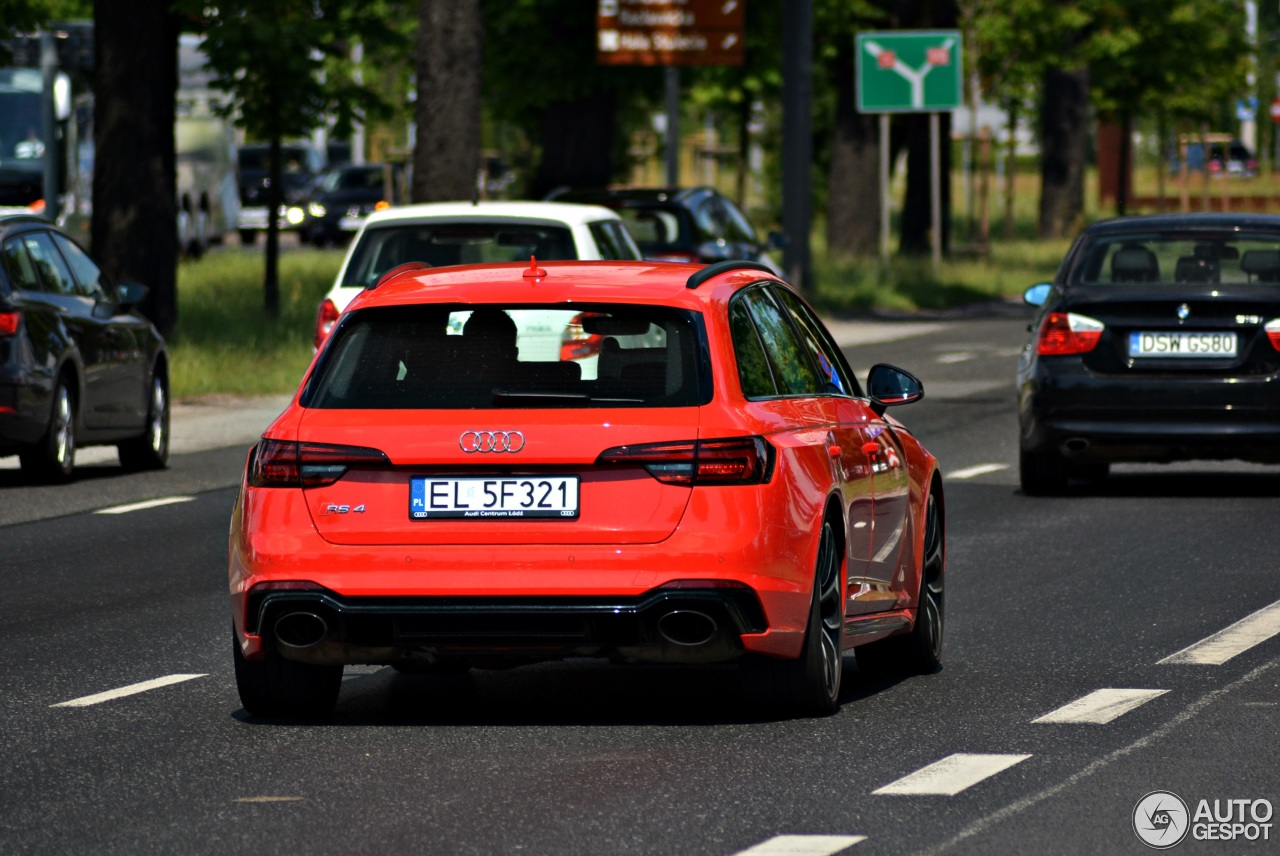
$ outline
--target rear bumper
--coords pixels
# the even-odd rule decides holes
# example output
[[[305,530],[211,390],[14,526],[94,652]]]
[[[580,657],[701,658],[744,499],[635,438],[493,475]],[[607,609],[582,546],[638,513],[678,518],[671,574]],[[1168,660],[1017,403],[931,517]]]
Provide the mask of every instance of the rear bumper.
[[[322,664],[384,663],[441,659],[522,662],[577,656],[617,656],[653,662],[710,663],[732,660],[743,652],[742,637],[766,630],[763,609],[754,592],[743,587],[653,590],[638,597],[592,598],[559,597],[493,598],[463,597],[345,597],[329,591],[287,591],[255,589],[247,595],[245,637],[256,648],[269,645],[289,659]]]
[[[1273,376],[1242,378],[1157,376],[1116,378],[1093,375],[1078,364],[1061,359],[1048,368],[1039,362],[1022,378],[1019,390],[1020,444],[1027,451],[1056,451],[1074,458],[1119,461],[1161,461],[1207,459],[1280,462],[1280,378]]]

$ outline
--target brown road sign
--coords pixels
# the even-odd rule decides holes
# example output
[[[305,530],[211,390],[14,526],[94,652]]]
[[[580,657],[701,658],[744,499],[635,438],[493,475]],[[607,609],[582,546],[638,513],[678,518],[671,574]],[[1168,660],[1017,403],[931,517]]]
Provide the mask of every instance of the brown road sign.
[[[744,0],[598,0],[598,63],[615,65],[717,65],[742,64],[743,58]]]

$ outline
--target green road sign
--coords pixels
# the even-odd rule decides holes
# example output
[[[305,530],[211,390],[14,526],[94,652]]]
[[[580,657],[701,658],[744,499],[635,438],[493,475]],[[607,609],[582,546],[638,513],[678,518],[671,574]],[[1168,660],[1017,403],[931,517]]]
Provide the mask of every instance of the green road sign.
[[[858,111],[866,113],[906,112],[937,112],[954,110],[962,105],[961,82],[962,78],[961,41],[960,31],[884,31],[858,34],[856,38]]]

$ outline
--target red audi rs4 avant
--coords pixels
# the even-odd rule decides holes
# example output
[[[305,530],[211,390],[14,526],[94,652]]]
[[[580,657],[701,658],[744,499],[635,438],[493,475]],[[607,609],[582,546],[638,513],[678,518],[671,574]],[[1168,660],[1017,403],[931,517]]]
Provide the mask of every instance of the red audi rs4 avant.
[[[915,673],[934,671],[942,653],[945,555],[942,483],[935,458],[886,409],[922,398],[920,380],[890,365],[873,366],[864,392],[829,334],[795,290],[757,263],[564,262],[528,265],[404,266],[355,297],[316,356],[296,397],[252,450],[231,523],[229,563],[236,677],[243,706],[255,716],[322,716],[336,704],[344,664],[387,664],[406,672],[452,671],[578,657],[685,664],[739,662],[749,696],[810,714],[831,713],[839,704],[843,653],[856,648],[860,668]]]

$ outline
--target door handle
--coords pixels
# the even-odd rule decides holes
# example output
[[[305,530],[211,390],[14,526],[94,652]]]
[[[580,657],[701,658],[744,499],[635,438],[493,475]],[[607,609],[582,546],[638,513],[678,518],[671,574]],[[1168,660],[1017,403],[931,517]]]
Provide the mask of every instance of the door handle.
[[[869,456],[874,456],[878,454],[880,450],[880,447],[878,443],[873,441],[868,442],[863,444],[862,449],[863,453]]]

